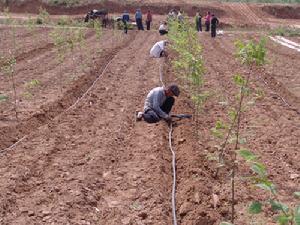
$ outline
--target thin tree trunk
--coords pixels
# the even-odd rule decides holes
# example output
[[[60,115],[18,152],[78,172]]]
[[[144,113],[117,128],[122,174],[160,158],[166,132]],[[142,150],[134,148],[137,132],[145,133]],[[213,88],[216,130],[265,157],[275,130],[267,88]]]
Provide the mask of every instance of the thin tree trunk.
[[[12,85],[14,94],[14,107],[15,115],[17,120],[19,119],[18,117],[17,102],[17,94],[15,81],[14,76],[14,72],[12,72],[10,76],[11,78]]]

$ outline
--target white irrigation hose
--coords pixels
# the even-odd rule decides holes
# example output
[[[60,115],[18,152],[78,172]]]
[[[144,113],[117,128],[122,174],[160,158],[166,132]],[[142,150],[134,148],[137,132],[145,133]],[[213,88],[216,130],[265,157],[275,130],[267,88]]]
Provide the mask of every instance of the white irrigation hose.
[[[172,165],[173,175],[172,194],[172,211],[173,221],[173,225],[177,225],[176,208],[176,155],[174,151],[173,152],[172,141],[172,135],[173,129],[172,122],[169,127],[169,147],[171,151],[172,155]],[[165,88],[165,85],[163,81],[163,68],[164,58],[162,58],[160,62],[159,70],[160,76],[160,81]]]
[[[290,109],[296,111],[299,115],[300,113],[300,111],[299,111],[291,106],[283,97],[278,94],[274,92],[273,93],[273,94],[279,97],[286,106]],[[267,87],[271,89],[268,83],[265,81],[263,77],[261,77],[262,80]]]
[[[271,36],[268,37],[275,42],[276,42],[291,49],[293,49],[299,52],[300,52],[300,47],[293,45],[291,43],[284,41],[288,39],[282,40],[284,39],[279,39],[277,35],[275,38]]]
[[[290,39],[287,39],[281,36],[276,36],[276,38],[285,42],[298,48],[300,48],[300,44],[297,43],[289,40]]]
[[[74,103],[68,108],[59,115],[61,115],[67,112],[71,109],[75,107],[87,94],[95,85],[96,83],[102,76],[106,71],[108,67],[114,59],[117,56],[115,55],[107,64],[102,72],[96,79],[93,83],[81,97],[77,99],[78,100]],[[12,145],[0,151],[0,155],[1,154],[8,151],[12,149],[28,137],[30,135],[26,135],[24,136]]]
[[[13,148],[19,144],[21,142],[29,136],[27,135],[24,136],[12,145],[9,147],[0,151],[0,155],[1,154],[8,151],[9,150]]]
[[[172,153],[172,161],[173,177],[172,194],[172,206],[173,224],[176,225],[177,225],[176,210],[176,197],[175,199],[176,193],[176,155],[174,151],[173,152],[172,143],[172,133],[173,129],[172,122],[169,127],[169,146]]]
[[[77,99],[77,101],[67,109],[62,113],[64,113],[68,112],[71,109],[75,107],[78,103],[79,102],[85,97],[90,90],[94,87],[97,82],[102,76],[106,71],[108,67],[111,63],[115,57],[116,55],[108,62],[108,63],[105,67],[101,74],[97,77],[93,83],[81,97]]]

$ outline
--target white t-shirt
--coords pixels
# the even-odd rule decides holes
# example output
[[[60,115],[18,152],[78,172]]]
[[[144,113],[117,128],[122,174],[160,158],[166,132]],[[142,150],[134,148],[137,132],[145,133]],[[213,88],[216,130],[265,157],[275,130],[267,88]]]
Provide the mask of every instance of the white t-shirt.
[[[165,44],[166,41],[164,40],[162,41],[160,41],[154,44],[155,45],[151,48],[150,52],[150,56],[157,58],[159,58],[162,51],[164,50]]]
[[[159,27],[159,31],[162,30],[167,30],[166,26],[163,24],[162,23]]]

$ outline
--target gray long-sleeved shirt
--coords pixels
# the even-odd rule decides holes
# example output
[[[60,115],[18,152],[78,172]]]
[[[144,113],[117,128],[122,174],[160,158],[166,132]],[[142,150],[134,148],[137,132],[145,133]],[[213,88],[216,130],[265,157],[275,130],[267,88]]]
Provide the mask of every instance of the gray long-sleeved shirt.
[[[167,97],[166,98],[164,87],[156,87],[150,91],[146,98],[144,106],[144,112],[148,110],[148,109],[152,109],[159,117],[163,118],[167,118],[168,116],[169,115],[162,111],[161,107],[165,101]]]

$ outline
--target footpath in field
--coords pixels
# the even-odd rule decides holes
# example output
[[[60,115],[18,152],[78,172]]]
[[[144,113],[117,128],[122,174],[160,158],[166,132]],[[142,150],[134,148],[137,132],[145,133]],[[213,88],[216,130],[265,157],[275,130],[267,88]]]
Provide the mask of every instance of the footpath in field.
[[[52,124],[40,128],[39,132],[31,136],[12,151],[2,155],[0,159],[0,171],[3,175],[0,179],[0,200],[1,224],[108,224],[112,225],[129,224],[171,224],[170,205],[171,174],[169,169],[170,163],[170,155],[167,143],[167,126],[163,123],[149,125],[142,123],[135,123],[133,116],[135,111],[143,106],[143,101],[149,89],[159,84],[158,61],[154,59],[149,59],[149,49],[159,38],[156,33],[143,32],[138,34],[130,44],[116,55],[102,78],[87,97],[65,116],[57,118]]]

